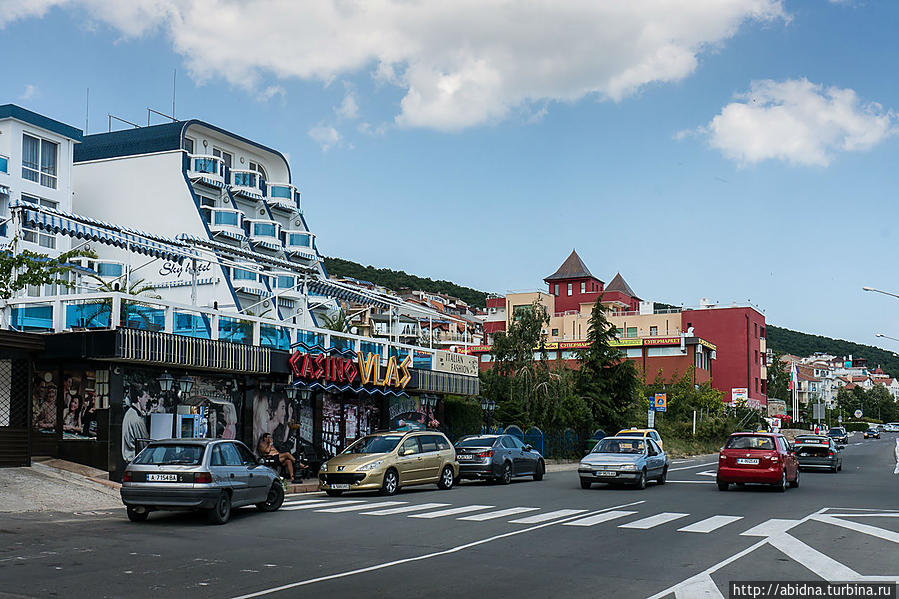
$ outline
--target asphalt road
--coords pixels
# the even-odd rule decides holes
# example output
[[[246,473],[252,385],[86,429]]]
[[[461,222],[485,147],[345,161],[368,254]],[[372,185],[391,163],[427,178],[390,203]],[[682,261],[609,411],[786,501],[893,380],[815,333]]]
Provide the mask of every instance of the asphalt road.
[[[895,434],[885,434],[882,440],[863,441],[856,435],[845,451],[842,473],[802,472],[800,488],[781,493],[753,486],[720,493],[714,483],[716,456],[672,463],[667,486],[650,485],[645,491],[604,488],[580,489],[575,471],[550,473],[541,483],[523,479],[505,487],[469,482],[445,492],[434,487],[404,490],[394,498],[349,494],[337,499],[311,493],[288,497],[284,509],[270,515],[243,508],[224,526],[208,526],[202,514],[154,513],[146,523],[130,524],[122,510],[70,513],[0,515],[0,597],[269,597],[477,597],[490,596],[543,597],[671,597],[726,596],[730,580],[849,580],[884,576],[899,582],[899,476],[893,475]]]

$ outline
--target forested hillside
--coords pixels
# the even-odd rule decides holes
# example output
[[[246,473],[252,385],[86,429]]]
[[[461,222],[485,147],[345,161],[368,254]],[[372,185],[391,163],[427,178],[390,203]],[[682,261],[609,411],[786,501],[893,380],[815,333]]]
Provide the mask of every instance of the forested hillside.
[[[397,291],[404,287],[414,290],[421,290],[436,293],[443,293],[461,299],[469,304],[484,309],[487,293],[478,290],[458,285],[448,281],[440,280],[435,281],[431,279],[408,274],[402,271],[364,266],[358,263],[340,258],[324,257],[324,264],[330,276],[349,277],[372,282],[392,290]]]
[[[888,373],[899,377],[899,360],[893,352],[871,346],[792,330],[775,326],[770,324],[766,326],[768,347],[777,352],[797,355],[802,357],[810,355],[815,352],[823,352],[842,357],[851,355],[855,358],[866,358],[872,369],[879,365]]]

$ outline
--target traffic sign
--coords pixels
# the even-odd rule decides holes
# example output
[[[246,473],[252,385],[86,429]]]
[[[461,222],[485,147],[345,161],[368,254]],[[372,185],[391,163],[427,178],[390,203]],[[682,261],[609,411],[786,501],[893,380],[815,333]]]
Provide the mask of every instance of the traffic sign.
[[[667,393],[656,393],[654,399],[654,407],[655,411],[663,412],[667,411]]]
[[[648,421],[647,428],[654,428],[654,422],[655,410],[651,409],[647,412],[648,417]]]
[[[861,418],[863,415],[863,413],[861,409],[857,409],[854,413],[855,418]]]

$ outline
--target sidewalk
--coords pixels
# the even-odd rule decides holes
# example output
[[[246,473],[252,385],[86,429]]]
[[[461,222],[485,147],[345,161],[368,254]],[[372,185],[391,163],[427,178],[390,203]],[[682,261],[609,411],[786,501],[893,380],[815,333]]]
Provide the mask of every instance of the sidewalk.
[[[0,512],[25,512],[52,511],[71,512],[122,507],[117,484],[98,478],[98,473],[104,477],[107,473],[61,460],[32,461],[32,467],[8,468],[0,468],[0,489],[4,489],[0,496]]]

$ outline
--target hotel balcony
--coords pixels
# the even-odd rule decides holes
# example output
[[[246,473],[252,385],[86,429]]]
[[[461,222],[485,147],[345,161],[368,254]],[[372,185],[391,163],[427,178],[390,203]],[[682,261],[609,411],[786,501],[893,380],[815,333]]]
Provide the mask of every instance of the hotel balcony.
[[[0,173],[9,174],[8,165],[9,160],[7,156],[0,155]]]
[[[258,273],[258,267],[253,263],[246,263],[246,268],[235,266],[230,268],[230,279],[235,291],[241,291],[248,294],[256,296],[260,296],[267,293],[267,288],[263,281],[264,276]]]
[[[299,279],[295,274],[288,272],[276,272],[271,272],[272,289],[275,294],[280,298],[291,300],[303,298],[303,292],[302,285]]]
[[[196,183],[201,183],[218,188],[222,188],[225,183],[225,165],[221,158],[209,155],[200,155],[188,154],[188,177]]]
[[[300,204],[300,193],[294,185],[282,183],[266,183],[267,198],[266,199],[270,208],[284,211],[293,214],[301,211]]]
[[[237,241],[242,242],[246,240],[246,233],[244,227],[244,216],[242,211],[234,209],[220,209],[207,207],[203,207],[203,211],[205,215],[211,233],[217,237],[223,237]]]
[[[255,244],[263,248],[275,251],[279,251],[284,250],[280,235],[281,225],[277,222],[265,219],[246,219],[245,222],[251,243]]]
[[[265,187],[265,183],[260,173],[251,170],[229,169],[229,185],[233,193],[256,200],[262,200]]]
[[[283,231],[284,246],[288,254],[294,254],[304,257],[315,258],[314,241],[315,235],[307,231],[291,230]]]

